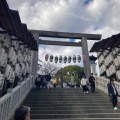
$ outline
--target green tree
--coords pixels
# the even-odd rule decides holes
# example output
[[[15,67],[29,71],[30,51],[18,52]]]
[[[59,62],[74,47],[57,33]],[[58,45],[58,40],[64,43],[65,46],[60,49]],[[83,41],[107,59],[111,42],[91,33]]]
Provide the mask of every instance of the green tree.
[[[80,84],[80,80],[79,75],[82,74],[83,74],[83,67],[82,67],[75,65],[69,65],[71,66],[67,66],[63,68],[59,69],[55,75],[55,78],[60,79],[62,75],[63,77],[63,81],[67,81],[69,83],[71,79],[71,74],[74,73],[75,78],[75,82],[78,86]]]

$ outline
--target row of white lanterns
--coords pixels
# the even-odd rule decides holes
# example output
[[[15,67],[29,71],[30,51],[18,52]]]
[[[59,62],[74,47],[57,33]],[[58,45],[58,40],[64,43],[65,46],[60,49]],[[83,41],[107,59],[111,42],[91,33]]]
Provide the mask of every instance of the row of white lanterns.
[[[74,64],[77,60],[80,64],[81,60],[81,56],[79,54],[76,58],[75,54],[72,58],[69,54],[68,58],[67,56],[62,57],[64,56],[60,55],[59,57],[57,56],[53,57],[55,56],[51,55],[49,56],[48,54],[45,55],[45,59],[46,61],[50,60],[48,61],[53,62],[54,59],[55,63],[58,63],[59,60],[59,63],[62,63],[62,61],[65,63],[69,62],[67,63],[70,63],[73,59]]]

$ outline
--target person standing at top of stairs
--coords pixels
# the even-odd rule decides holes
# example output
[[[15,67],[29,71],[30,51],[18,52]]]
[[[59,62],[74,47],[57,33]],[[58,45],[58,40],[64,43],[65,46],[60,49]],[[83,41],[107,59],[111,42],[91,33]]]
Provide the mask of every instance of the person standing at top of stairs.
[[[91,88],[91,92],[94,92],[95,90],[95,79],[93,75],[93,74],[92,72],[90,78],[89,76],[89,81]]]
[[[50,89],[50,83],[51,77],[50,73],[47,75],[46,76],[47,88],[48,89]]]
[[[83,90],[84,93],[90,93],[87,91],[89,91],[87,86],[88,82],[88,80],[84,74],[81,80],[81,83]]]
[[[36,89],[36,91],[40,91],[40,87],[42,80],[41,74],[40,76],[39,74],[35,81]]]

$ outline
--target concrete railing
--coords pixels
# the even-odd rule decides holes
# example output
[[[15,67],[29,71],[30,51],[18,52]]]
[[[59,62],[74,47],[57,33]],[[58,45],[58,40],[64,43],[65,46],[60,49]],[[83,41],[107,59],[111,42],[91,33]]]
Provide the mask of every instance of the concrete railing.
[[[107,85],[108,84],[110,80],[103,77],[95,76],[96,80],[96,87],[100,90],[108,94],[108,90]],[[116,80],[114,83],[118,91],[118,92],[120,96],[120,82],[116,82]]]
[[[15,110],[23,101],[33,86],[33,78],[32,76],[28,78],[24,81],[19,83],[18,86],[17,86],[13,89],[9,89],[7,94],[5,95],[1,98],[0,99],[0,120],[9,120],[13,115]]]

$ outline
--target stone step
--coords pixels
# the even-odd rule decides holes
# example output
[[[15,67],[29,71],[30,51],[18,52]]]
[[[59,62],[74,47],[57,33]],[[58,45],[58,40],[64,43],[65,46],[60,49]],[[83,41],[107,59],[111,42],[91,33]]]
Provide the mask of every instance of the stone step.
[[[31,119],[39,119],[37,118],[42,119],[50,119],[48,118],[53,119],[55,119],[58,118],[56,119],[61,118],[59,119],[63,118],[61,119],[68,118],[84,118],[82,119],[87,118],[118,118],[119,117],[120,119],[120,113],[83,113],[81,114],[44,114],[46,115],[42,114],[31,114]]]
[[[39,107],[31,106],[30,105],[32,111],[33,110],[64,110],[62,111],[67,110],[83,110],[87,109],[85,110],[94,109],[108,109],[113,110],[112,104],[111,106],[102,106],[102,105],[98,107],[99,106],[94,106],[90,105],[92,106],[58,106],[52,107],[54,106],[48,107],[46,106],[42,107],[37,106]],[[25,105],[26,105],[26,104],[25,103]]]
[[[61,98],[55,99],[40,99],[42,98],[36,99],[31,99],[33,98],[29,99],[27,97],[26,101],[31,102],[91,102],[89,101],[94,102],[98,102],[96,101],[101,102],[99,101],[104,102],[106,102],[104,101],[109,102],[109,101],[108,97],[107,99],[95,99],[97,98],[93,99],[88,99],[90,98],[84,99],[77,99],[79,98],[73,99],[59,99]]]
[[[55,103],[47,104],[39,104],[39,102],[35,103],[37,104],[33,103],[25,103],[26,105],[31,106],[37,106],[42,107],[43,105],[43,107],[47,106],[51,107],[49,106],[57,106],[55,105],[60,106],[92,106],[90,105],[95,106],[101,106],[101,104],[104,106],[108,106],[112,104],[108,103],[100,103],[102,104],[98,103],[94,102],[95,103],[74,103],[70,104],[68,103],[64,104],[60,103],[60,104]]]
[[[66,94],[74,93],[75,94],[83,93],[83,90],[82,89],[76,90],[73,89],[69,90],[71,89],[66,89],[62,90],[62,89],[59,90],[55,89],[57,90],[54,89],[52,90],[42,90],[38,91],[32,90],[30,92],[31,94],[38,93],[39,95],[39,93],[43,94],[43,93],[47,94],[51,93],[49,94],[58,94],[59,93],[60,94],[64,92]],[[95,93],[99,94],[103,94],[101,91],[97,90],[93,93],[91,94],[97,94]],[[90,93],[92,92],[90,91],[89,91]]]
[[[61,92],[46,92],[46,93],[42,91],[42,93],[40,90],[39,92],[34,92],[29,94],[32,95],[44,95],[42,96],[46,95],[51,96],[49,95],[66,95],[71,96],[78,95],[76,96],[82,95],[86,95],[86,94],[80,91],[76,92],[67,92],[69,93]],[[98,95],[98,94],[102,96],[105,96],[105,94],[96,92],[94,93],[89,92],[90,95]],[[64,93],[65,94],[63,94],[63,93]]]
[[[119,120],[120,118],[65,118],[63,119],[53,119],[56,120]],[[30,119],[33,120],[54,120],[52,119]]]
[[[100,103],[100,104],[104,103],[108,104],[108,103],[112,104],[106,100],[92,100],[86,101],[88,100],[84,101],[86,100],[76,101],[43,101],[39,100],[33,101],[28,101],[28,100],[24,102],[24,104],[29,103],[30,104],[34,104],[35,102],[41,104],[78,104],[83,103],[90,104],[90,102]]]
[[[95,96],[94,97],[90,96],[85,96],[77,97],[79,96],[71,97],[66,96],[62,97],[58,96],[60,97],[56,97],[52,96],[48,97],[40,96],[42,97],[38,96],[36,97],[32,96],[31,97],[27,97],[27,99],[32,100],[30,99],[35,100],[40,100],[38,99],[44,100],[51,99],[49,100],[59,99],[57,98],[62,99],[71,99],[75,100],[82,99],[88,100],[89,99],[100,99],[98,100],[103,99],[108,99],[108,96],[103,97]]]
[[[85,98],[83,99],[88,98],[92,98],[90,99],[99,98],[99,99],[102,98],[100,99],[106,98],[104,99],[108,98],[107,94],[106,96],[88,96],[90,95],[82,96],[51,96],[53,95],[49,96],[45,95],[47,96],[42,96],[36,95],[38,96],[28,96],[27,98],[31,99],[31,98],[35,99],[39,98],[44,99],[42,98],[47,99],[59,99],[57,98],[65,99],[69,99],[67,98],[72,99],[70,98],[74,99],[79,98],[77,99],[82,99]]]
[[[64,92],[71,91],[77,91],[81,90],[82,92],[83,89],[79,87],[80,88],[53,88],[49,89],[49,90],[45,88],[42,88],[39,90],[44,91],[55,91],[53,92],[60,91],[66,91]],[[35,87],[36,88],[35,86],[31,91],[35,91]],[[91,89],[88,85],[88,89],[91,90]],[[97,91],[98,91],[97,87],[96,90]],[[101,92],[100,90],[99,92]]]
[[[93,109],[83,110],[85,109],[77,110],[33,110],[35,109],[31,110],[31,114],[78,114],[91,113],[106,113],[106,111],[109,113],[119,113],[120,111],[118,111],[120,110],[116,111],[112,109]]]

